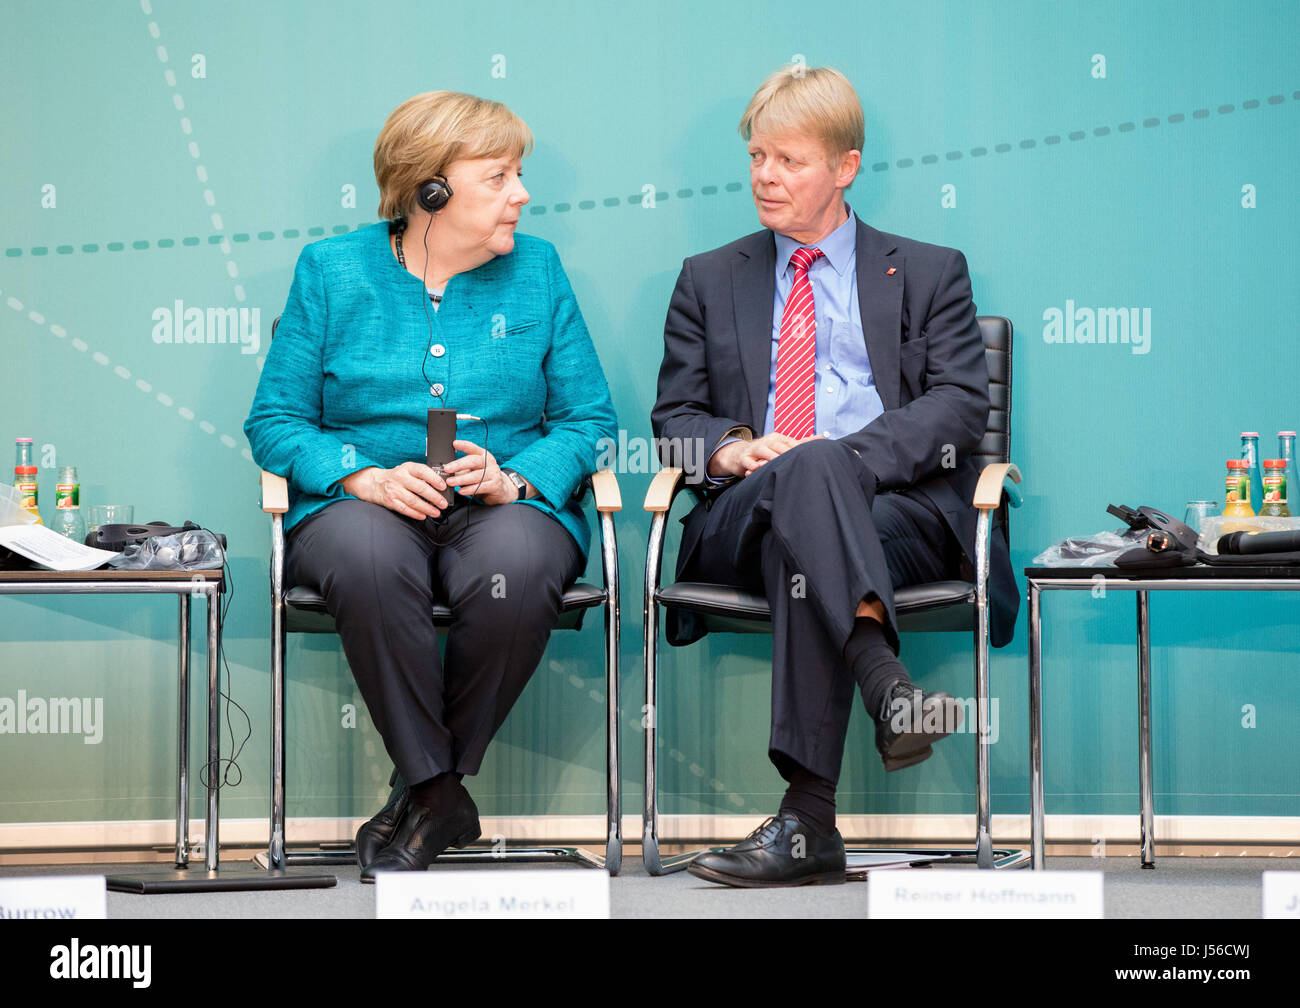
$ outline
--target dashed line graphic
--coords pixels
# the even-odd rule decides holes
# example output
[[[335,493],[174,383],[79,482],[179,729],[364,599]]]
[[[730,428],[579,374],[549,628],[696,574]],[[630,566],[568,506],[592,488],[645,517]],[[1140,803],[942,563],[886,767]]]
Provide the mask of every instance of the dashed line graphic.
[[[995,144],[991,150],[996,154],[1006,154],[1016,149],[1033,150],[1041,143],[1046,146],[1059,145],[1062,141],[1061,134],[1050,134],[1041,138],[1024,138],[1016,145],[1006,142]],[[1270,96],[1262,102],[1256,98],[1242,101],[1239,106],[1228,104],[1219,105],[1216,110],[1219,115],[1229,115],[1238,108],[1250,111],[1267,106],[1280,106],[1286,101],[1286,96],[1280,93]],[[1142,119],[1141,126],[1145,129],[1155,128],[1164,123],[1175,125],[1186,122],[1186,114],[1179,112],[1164,117],[1150,116]],[[991,152],[987,146],[975,146],[966,151],[952,149],[943,155],[944,160],[951,162],[960,160],[966,156],[977,158],[986,156]],[[1139,127],[1135,121],[1124,121],[1113,128],[1120,133],[1134,132]],[[1091,129],[1092,137],[1103,138],[1112,134],[1112,126],[1102,125]],[[892,165],[899,170],[916,166],[918,160],[911,158],[900,158]],[[1090,133],[1083,130],[1074,130],[1067,134],[1069,142],[1083,141]],[[1198,120],[1210,118],[1210,108],[1198,108],[1191,113],[1191,117]],[[932,153],[921,157],[918,163],[929,166],[938,163],[940,156]],[[891,168],[890,162],[882,161],[871,165],[872,172],[884,172]],[[1290,93],[1293,100],[1300,101],[1300,89]]]
[[[337,235],[371,226],[372,220],[359,223],[316,226],[303,229],[263,230],[253,234],[248,232],[218,233],[202,238],[190,235],[179,239],[164,238],[153,241],[142,239],[129,242],[115,241],[104,244],[88,243],[77,247],[66,244],[57,246],[54,251],[56,255],[94,254],[104,249],[118,253],[128,248],[137,251],[174,248],[178,243],[183,247],[197,247],[203,244],[221,246],[227,251],[230,243],[240,244],[249,243],[255,239],[259,242],[300,239],[304,235],[312,238],[325,236],[327,232]],[[621,207],[625,203],[619,197],[609,197],[600,202],[606,208]],[[574,209],[570,202],[557,202],[549,208],[558,214]],[[38,256],[49,255],[49,246],[37,246],[26,250],[27,255]],[[14,258],[24,256],[25,250],[18,246],[5,249],[5,257]],[[740,192],[744,187],[740,182],[731,182],[721,188],[725,192]],[[717,195],[720,186],[708,185],[698,191],[703,195]],[[577,203],[578,209],[594,209],[598,204],[593,200],[582,200]],[[627,196],[626,203],[640,205],[644,197],[640,193]],[[531,206],[530,211],[534,216],[548,213],[547,205]],[[695,192],[687,187],[676,192],[677,199],[690,198]],[[665,191],[659,191],[654,194],[657,203],[669,199],[671,195]]]
[[[172,249],[178,245],[189,248],[205,245],[220,246],[223,242],[248,243],[255,239],[264,242],[280,239],[289,240],[298,239],[304,235],[311,237],[323,237],[328,232],[336,235],[363,228],[373,222],[367,222],[352,224],[338,224],[329,228],[318,226],[302,229],[293,228],[285,229],[278,234],[274,231],[260,231],[255,236],[245,232],[228,234],[221,233],[209,235],[205,239],[198,236],[186,236],[178,239],[169,237],[157,239],[152,242],[142,239],[130,242],[86,243],[79,247],[68,244],[59,245],[53,250],[56,255],[94,254],[104,250],[118,252],[126,250],[143,251],[152,249]],[[33,256],[44,256],[50,254],[49,246],[36,246],[25,251]],[[15,258],[24,255],[24,248],[14,247],[5,250],[6,257]]]
[[[336,224],[331,227],[315,226],[306,229],[262,230],[254,235],[248,232],[218,233],[202,238],[195,236],[156,239],[153,243],[146,239],[132,241],[128,248],[138,251],[174,248],[178,243],[183,247],[197,247],[204,244],[221,246],[228,252],[230,242],[238,244],[249,243],[255,239],[260,242],[300,239],[304,234],[308,237],[323,237],[328,233],[337,235],[371,226],[372,220],[349,224]],[[67,244],[57,246],[54,250],[56,255],[94,254],[103,249],[115,252],[123,251],[129,246],[125,242],[115,241],[104,244],[88,243],[77,247]],[[50,253],[49,246],[38,246],[25,250],[20,247],[6,248],[5,257],[16,258],[28,254],[32,256],[44,256]],[[607,208],[622,207],[625,201],[617,197],[607,197],[599,204]],[[569,212],[574,206],[569,202],[558,202],[550,206],[550,210],[557,213]],[[721,187],[722,191],[732,193],[742,191],[743,183],[733,182]],[[701,195],[716,195],[721,189],[716,185],[707,185],[698,190]],[[694,196],[694,189],[684,188],[676,191],[676,199],[686,199]],[[640,205],[645,197],[640,193],[627,196],[626,204]],[[581,210],[596,209],[597,201],[581,200],[576,206]],[[530,206],[531,215],[542,215],[548,212],[547,205]],[[668,200],[670,195],[666,190],[654,193],[656,203]]]
[[[115,253],[129,250],[140,251],[209,245],[219,246],[227,256],[227,269],[233,279],[239,275],[229,254],[231,244],[296,239],[346,233],[369,226],[372,222],[296,228],[224,234],[220,214],[212,215],[215,233],[203,238],[191,235],[180,238],[139,239],[129,242],[85,243],[79,247],[63,243],[53,249],[54,255],[95,254],[103,250]],[[1079,142],[1089,137],[1104,138],[1114,133],[1131,133],[1138,129],[1137,121],[1124,121],[1115,126],[1101,125],[1091,129],[1024,139],[1015,144],[1007,142],[946,152],[942,159],[949,162],[1021,150],[1032,150],[1040,146],[1058,146],[1064,141]],[[1221,104],[1213,110],[1204,106],[1187,114],[1179,112],[1162,117],[1149,116],[1141,120],[1142,129],[1152,129],[1164,124],[1179,125],[1190,119],[1203,121],[1213,114],[1228,115],[1240,109],[1247,111],[1282,105],[1287,97],[1279,92],[1263,100],[1247,99],[1238,104]],[[633,193],[624,198],[610,196],[600,200],[579,200],[576,205],[578,211],[641,205],[647,194]],[[906,157],[893,162],[875,162],[870,169],[875,172],[938,164],[941,155],[931,153],[917,159]],[[9,247],[3,253],[8,258],[48,256],[52,251],[46,244],[29,248]],[[574,203],[563,201],[549,205],[530,206],[529,213],[534,216],[574,211]],[[656,204],[674,198],[681,200],[692,198],[697,192],[691,188],[680,188],[673,195],[664,190],[653,193]],[[741,182],[730,182],[720,188],[727,193],[741,192],[746,186]],[[718,195],[720,186],[704,185],[697,191],[702,196]],[[174,73],[169,69],[164,73],[169,85],[175,85]],[[192,129],[188,119],[182,118],[182,129],[188,134]],[[199,147],[190,141],[190,154],[197,159]],[[242,285],[236,284],[237,300],[244,301]],[[201,164],[197,166],[201,181],[206,181],[206,171]],[[1300,101],[1300,89],[1291,93],[1292,100]],[[142,0],[142,6],[148,14],[148,0]],[[204,193],[206,202],[212,191],[208,188]],[[164,61],[165,51],[159,46]]]
[[[185,105],[183,97],[177,87],[176,75],[169,65],[169,56],[166,48],[160,41],[161,33],[156,21],[150,20],[146,26],[150,36],[156,41],[155,54],[164,68],[164,79],[171,93],[173,107],[180,114],[179,125],[182,133],[189,137],[193,132],[193,125],[188,116],[184,115]],[[210,221],[214,232],[224,232],[224,223],[220,215],[215,209],[216,199],[212,188],[208,184],[208,171],[200,159],[200,148],[192,138],[188,143],[187,149],[192,159],[196,162],[195,171],[199,183],[205,187],[202,194],[205,204],[212,210]],[[241,305],[247,299],[243,285],[238,282],[239,272],[238,267],[230,253],[230,241],[219,236],[218,244],[226,260],[227,274],[234,283],[234,296]],[[141,10],[146,17],[152,14],[151,0],[140,0]],[[122,243],[109,243],[109,251],[121,250]],[[141,243],[133,242],[132,247],[137,249]]]
[[[78,247],[68,244],[59,245],[54,250],[56,255],[94,254],[104,249],[115,252],[123,251],[127,248],[137,251],[174,248],[178,243],[183,247],[197,247],[204,244],[222,246],[224,251],[228,251],[229,243],[242,244],[251,242],[255,239],[259,242],[300,239],[304,234],[308,237],[323,237],[328,232],[337,235],[371,226],[372,220],[349,224],[336,224],[331,227],[315,226],[305,229],[263,230],[253,234],[248,232],[218,233],[202,238],[190,235],[179,239],[165,238],[153,240],[141,239],[130,242],[88,243]],[[50,253],[49,246],[38,246],[25,250],[20,247],[6,248],[5,257],[16,258],[28,254],[32,256],[44,256]],[[574,209],[570,202],[557,202],[549,208],[558,214]],[[609,208],[624,206],[624,201],[617,197],[608,197],[599,204]],[[731,182],[721,188],[727,192],[739,192],[744,186],[738,182]],[[720,187],[711,185],[702,187],[699,191],[701,195],[716,195]],[[583,210],[594,209],[598,204],[593,200],[582,200],[576,205]],[[640,193],[627,196],[626,203],[640,205],[644,197]],[[530,214],[541,215],[548,212],[547,205],[530,206]],[[690,198],[694,192],[691,188],[677,190],[677,199]],[[671,197],[665,190],[654,193],[656,202],[663,202]]]
[[[48,331],[55,338],[66,341],[76,352],[89,353],[91,359],[107,369],[113,361],[101,351],[90,352],[89,344],[77,337],[70,337],[66,329],[56,323],[49,323],[42,313],[26,307],[22,301],[11,295],[6,298],[5,304],[15,312],[26,317],[28,321]],[[146,395],[152,395],[161,406],[170,409],[175,406],[175,400],[164,392],[155,392],[152,383],[136,376],[134,386]],[[132,372],[125,365],[117,364],[110,369],[121,379],[130,382],[133,377]],[[221,444],[231,449],[239,449],[239,443],[236,438],[226,433],[217,436]],[[181,406],[175,409],[180,418],[193,422],[197,416],[189,407]],[[216,435],[216,428],[210,421],[202,420],[197,424],[203,432],[210,435]],[[253,462],[253,457],[249,448],[244,448],[239,452],[248,462]]]
[[[153,241],[143,239],[130,242],[115,241],[104,244],[88,243],[77,247],[65,244],[54,249],[56,255],[70,255],[79,251],[84,254],[96,254],[102,249],[119,252],[128,248],[139,251],[174,248],[178,243],[183,247],[197,247],[204,244],[222,246],[226,250],[231,242],[238,244],[250,243],[255,239],[259,242],[300,239],[304,234],[308,237],[323,237],[328,233],[337,235],[371,226],[372,220],[358,223],[334,225],[330,227],[316,226],[304,229],[262,230],[255,234],[244,232],[211,234],[204,239],[197,236],[187,236],[179,239],[164,238]],[[609,196],[600,203],[607,208],[624,206],[624,200]],[[570,202],[558,202],[549,208],[558,214],[574,209]],[[49,246],[37,246],[25,251],[32,256],[49,255]],[[14,258],[24,256],[24,248],[13,247],[5,250],[6,257]],[[731,182],[720,188],[727,192],[739,192],[744,186],[738,182]],[[711,185],[702,187],[699,191],[701,195],[716,195],[720,187]],[[598,204],[593,200],[582,200],[577,203],[578,209],[594,209]],[[691,198],[695,191],[686,187],[676,192],[677,199]],[[641,193],[627,196],[626,203],[640,205],[644,197]],[[548,207],[542,205],[529,208],[533,216],[548,213]],[[657,203],[669,199],[671,195],[664,190],[654,193]]]

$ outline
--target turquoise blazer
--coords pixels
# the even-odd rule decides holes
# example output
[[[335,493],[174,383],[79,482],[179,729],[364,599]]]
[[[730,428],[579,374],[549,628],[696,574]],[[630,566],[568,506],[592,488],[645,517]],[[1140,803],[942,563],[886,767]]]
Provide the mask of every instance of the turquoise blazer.
[[[617,421],[604,375],[571,287],[552,244],[534,237],[517,234],[514,251],[451,279],[435,312],[418,279],[398,263],[391,252],[386,221],[306,246],[299,257],[290,294],[267,356],[245,429],[256,463],[287,480],[291,492],[286,531],[333,502],[351,497],[338,484],[343,477],[371,465],[389,469],[405,461],[424,461],[428,407],[446,407],[487,421],[458,421],[457,436],[485,446],[502,466],[515,469],[535,486],[539,496],[522,503],[552,515],[573,537],[585,555],[591,538],[586,518],[572,495],[593,468],[603,439],[617,437]],[[430,385],[442,385],[441,401],[430,394]]]

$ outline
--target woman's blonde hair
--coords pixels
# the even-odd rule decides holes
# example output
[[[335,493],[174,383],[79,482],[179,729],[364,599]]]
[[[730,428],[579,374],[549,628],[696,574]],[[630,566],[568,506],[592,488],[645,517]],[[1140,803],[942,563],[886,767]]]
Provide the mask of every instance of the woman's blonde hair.
[[[380,192],[379,217],[391,220],[407,216],[414,205],[420,183],[444,173],[455,160],[524,156],[531,151],[533,140],[529,127],[504,104],[457,92],[435,91],[414,96],[397,107],[389,116],[376,141],[373,166]]]
[[[760,86],[747,106],[739,125],[740,134],[748,143],[756,127],[766,132],[807,134],[818,138],[826,149],[828,161],[836,160],[847,151],[862,150],[864,143],[864,118],[860,100],[855,90],[842,73],[831,68],[808,68],[800,64],[790,64],[771,74]]]

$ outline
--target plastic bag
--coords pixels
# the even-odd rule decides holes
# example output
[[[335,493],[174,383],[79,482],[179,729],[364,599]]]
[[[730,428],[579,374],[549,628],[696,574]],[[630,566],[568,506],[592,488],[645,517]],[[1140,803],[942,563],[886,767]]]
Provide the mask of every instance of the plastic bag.
[[[1090,536],[1067,538],[1050,547],[1034,558],[1034,565],[1046,567],[1089,567],[1112,566],[1117,558],[1132,549],[1143,544],[1150,533],[1150,529],[1101,532]]]
[[[35,524],[38,520],[34,515],[21,506],[23,497],[15,487],[0,483],[0,526]]]
[[[122,570],[178,570],[191,571],[222,568],[224,560],[224,551],[215,536],[206,530],[194,530],[167,536],[156,536],[126,546],[120,555],[109,560],[109,566]]]

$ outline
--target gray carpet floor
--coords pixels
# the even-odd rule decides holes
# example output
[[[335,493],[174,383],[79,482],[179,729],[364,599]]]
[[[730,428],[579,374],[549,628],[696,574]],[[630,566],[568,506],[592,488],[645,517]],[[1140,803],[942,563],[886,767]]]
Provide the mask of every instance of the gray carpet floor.
[[[1105,917],[1117,919],[1191,918],[1195,919],[1258,918],[1261,914],[1261,872],[1300,869],[1300,863],[1286,859],[1248,858],[1164,858],[1154,870],[1142,870],[1138,857],[1083,858],[1048,858],[1049,869],[1105,872]],[[627,859],[619,876],[611,879],[612,916],[619,918],[865,918],[868,886],[862,883],[789,889],[739,890],[707,884],[684,872],[657,878],[646,875],[639,859]],[[109,892],[109,918],[241,919],[246,918],[371,918],[374,914],[374,889],[360,883],[356,867],[329,867],[314,870],[337,877],[337,885],[329,889],[142,896]],[[47,874],[127,874],[145,867],[139,864],[117,865],[0,866],[0,876],[29,876]],[[248,864],[228,859],[223,865],[234,869]],[[590,870],[555,865],[547,871]],[[936,865],[928,871],[950,870]]]

